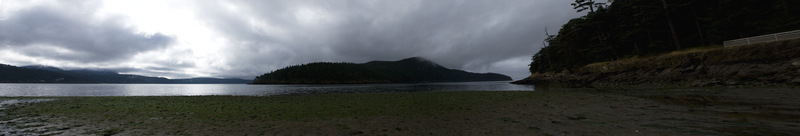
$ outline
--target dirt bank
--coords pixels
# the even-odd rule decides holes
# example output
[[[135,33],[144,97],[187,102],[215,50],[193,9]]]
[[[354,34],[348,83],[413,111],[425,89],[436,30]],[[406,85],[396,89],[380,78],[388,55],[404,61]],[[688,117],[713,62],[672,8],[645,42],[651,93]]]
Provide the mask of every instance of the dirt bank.
[[[682,86],[715,86],[719,85],[730,86],[775,85],[800,85],[800,40],[791,40],[745,46],[688,50],[675,52],[657,56],[642,58],[632,58],[615,61],[595,63],[571,70],[565,70],[561,72],[535,73],[525,79],[513,82],[519,84],[561,84],[569,86],[588,86],[601,87],[625,85],[633,85]]]

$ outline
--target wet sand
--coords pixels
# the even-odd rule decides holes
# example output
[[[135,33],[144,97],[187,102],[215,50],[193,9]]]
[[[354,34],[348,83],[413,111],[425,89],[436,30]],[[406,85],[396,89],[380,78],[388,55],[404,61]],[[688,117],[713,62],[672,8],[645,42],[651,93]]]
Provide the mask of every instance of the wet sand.
[[[800,133],[800,100],[800,90],[793,88],[712,88],[708,89],[564,89],[527,92],[436,92],[294,95],[259,97],[235,96],[157,97],[57,97],[55,101],[3,105],[6,109],[1,110],[0,125],[7,127],[1,134],[14,135],[37,135],[44,134],[67,135],[239,135],[350,135],[791,135]],[[1,101],[50,98],[0,98]]]

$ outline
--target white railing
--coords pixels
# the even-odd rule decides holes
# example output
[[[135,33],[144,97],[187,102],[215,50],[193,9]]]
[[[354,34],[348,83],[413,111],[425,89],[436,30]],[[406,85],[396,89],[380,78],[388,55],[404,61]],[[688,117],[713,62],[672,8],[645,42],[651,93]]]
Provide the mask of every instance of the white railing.
[[[725,47],[735,46],[746,45],[761,43],[779,41],[785,40],[796,39],[800,38],[800,30],[796,30],[794,31],[784,32],[780,33],[765,35],[758,36],[746,38],[732,40],[726,41],[723,43]]]

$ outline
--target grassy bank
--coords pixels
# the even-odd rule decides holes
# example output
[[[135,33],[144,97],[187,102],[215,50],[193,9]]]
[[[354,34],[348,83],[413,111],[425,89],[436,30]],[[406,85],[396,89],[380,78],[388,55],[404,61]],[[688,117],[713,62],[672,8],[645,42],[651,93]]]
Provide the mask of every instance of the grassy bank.
[[[708,86],[794,86],[800,85],[800,53],[800,39],[790,40],[733,47],[711,47],[691,49],[673,52],[660,55],[638,58],[630,58],[604,62],[598,62],[558,73],[534,73],[528,78],[514,82],[521,84],[562,83],[574,84],[578,86],[590,86],[599,87],[636,85],[657,86],[703,87]]]
[[[30,134],[34,135],[49,134],[84,135],[88,134],[105,135],[119,134],[124,135],[293,135],[297,134],[318,135],[560,135],[601,135],[618,134],[622,135],[645,134],[678,135],[734,134],[766,131],[770,134],[790,134],[798,132],[798,120],[800,109],[791,107],[800,106],[792,98],[800,97],[800,93],[791,89],[760,90],[781,97],[768,99],[755,97],[747,91],[709,90],[647,91],[616,93],[603,93],[583,90],[578,91],[492,92],[441,92],[297,95],[260,97],[232,96],[164,97],[56,97],[54,101],[20,104],[0,110],[0,125],[8,128],[9,134]],[[769,103],[773,106],[758,108],[755,104]],[[43,98],[0,98],[0,100],[17,99],[41,99]],[[745,117],[733,113],[747,113]],[[720,91],[730,95],[720,96]],[[749,129],[729,129],[743,127]]]
[[[641,58],[630,58],[612,61],[592,63],[585,66],[577,71],[600,73],[628,71],[632,69],[652,69],[679,68],[693,66],[708,66],[725,64],[748,63],[771,63],[778,62],[790,64],[800,57],[797,51],[800,51],[800,39],[795,40],[791,40],[730,47],[714,46],[676,51],[659,55]]]

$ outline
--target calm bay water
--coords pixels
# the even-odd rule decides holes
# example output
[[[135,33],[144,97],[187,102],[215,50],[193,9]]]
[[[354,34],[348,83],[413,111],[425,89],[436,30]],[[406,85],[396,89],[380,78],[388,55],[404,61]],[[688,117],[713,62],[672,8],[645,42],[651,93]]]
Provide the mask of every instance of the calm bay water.
[[[462,82],[460,83],[429,83],[407,84],[363,84],[341,85],[256,85],[234,84],[0,84],[0,96],[187,96],[210,95],[263,96],[289,94],[308,94],[341,93],[376,92],[413,92],[436,91],[533,91],[533,86],[529,85],[516,85],[505,82]]]

